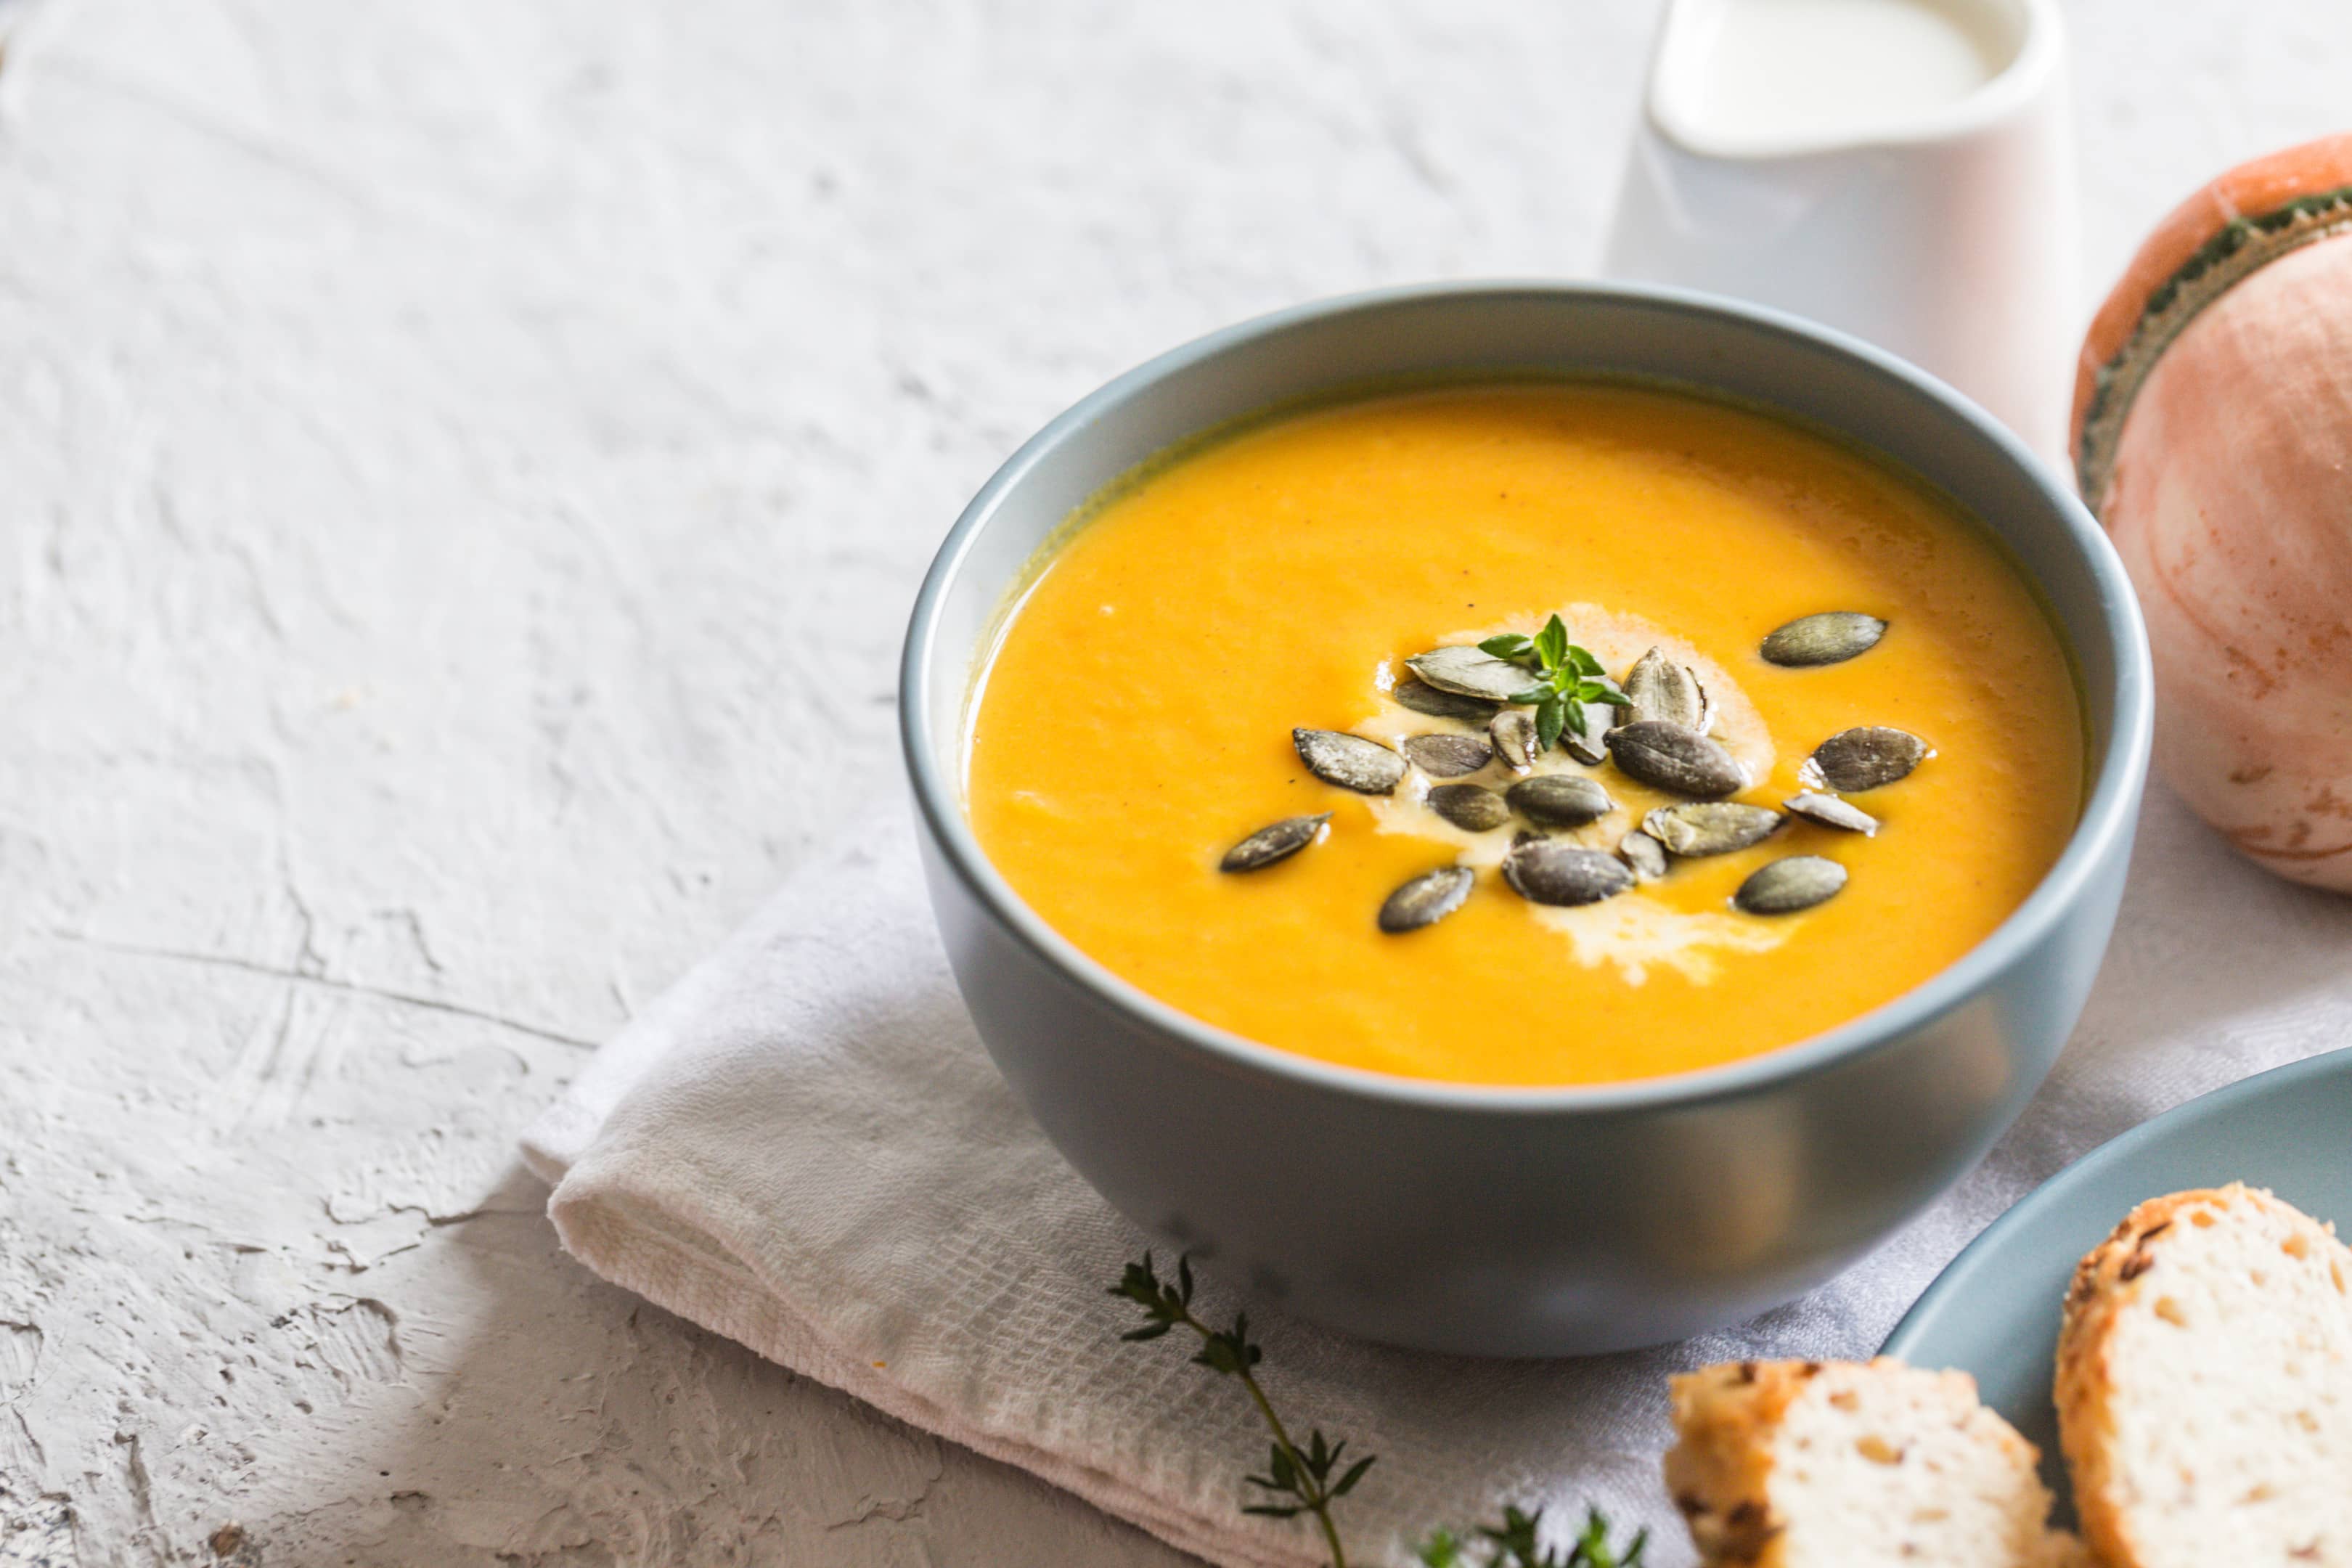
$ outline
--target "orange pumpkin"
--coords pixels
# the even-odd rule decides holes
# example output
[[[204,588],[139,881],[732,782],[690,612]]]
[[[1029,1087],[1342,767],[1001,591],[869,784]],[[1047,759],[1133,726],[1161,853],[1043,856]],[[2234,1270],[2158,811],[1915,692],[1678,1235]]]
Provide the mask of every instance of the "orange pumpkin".
[[[2259,159],[2222,175],[2169,215],[2140,249],[2094,321],[2083,348],[2074,399],[2074,447],[2084,497],[2109,530],[2138,590],[2149,626],[2158,689],[2157,763],[2180,795],[2243,853],[2283,877],[2352,892],[2352,135],[2338,135]]]

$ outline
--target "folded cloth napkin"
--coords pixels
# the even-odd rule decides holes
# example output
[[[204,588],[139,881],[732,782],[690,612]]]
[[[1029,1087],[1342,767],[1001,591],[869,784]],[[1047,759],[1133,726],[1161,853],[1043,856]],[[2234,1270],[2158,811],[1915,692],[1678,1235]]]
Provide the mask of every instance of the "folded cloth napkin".
[[[1137,1311],[1105,1292],[1146,1241],[1065,1166],[998,1078],[963,1012],[928,910],[907,810],[902,803],[787,884],[744,928],[626,1027],[525,1138],[526,1159],[555,1186],[550,1212],[566,1247],[597,1274],[913,1425],[1023,1468],[1211,1562],[1244,1568],[1303,1568],[1325,1560],[1305,1522],[1246,1518],[1243,1472],[1262,1468],[1267,1444],[1254,1412],[1233,1384],[1191,1363],[1183,1340],[1120,1343]],[[1552,1363],[1475,1361],[1387,1350],[1264,1314],[1262,1376],[1284,1413],[1381,1458],[1341,1510],[1352,1563],[1404,1564],[1433,1527],[1474,1524],[1517,1500],[1564,1530],[1591,1504],[1656,1531],[1655,1568],[1691,1561],[1658,1479],[1668,1371],[1731,1356],[1867,1354],[1944,1261],[1978,1228],[2065,1160],[2187,1095],[2352,1037],[2352,904],[2273,883],[2230,858],[2167,800],[2154,805],[2116,951],[2085,1026],[2015,1134],[1953,1194],[1861,1265],[1807,1298],[1738,1329],[1657,1351]],[[1200,1300],[1218,1319],[1241,1303],[1210,1278]]]

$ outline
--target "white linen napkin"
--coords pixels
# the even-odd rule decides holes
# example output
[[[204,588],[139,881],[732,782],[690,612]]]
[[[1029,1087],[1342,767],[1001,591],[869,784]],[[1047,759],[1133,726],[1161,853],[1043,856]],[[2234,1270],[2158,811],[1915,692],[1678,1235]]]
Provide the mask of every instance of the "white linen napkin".
[[[554,1185],[550,1212],[566,1248],[599,1275],[911,1424],[1031,1471],[1192,1552],[1233,1568],[1304,1568],[1324,1561],[1306,1523],[1244,1518],[1243,1472],[1263,1468],[1266,1439],[1237,1386],[1190,1363],[1184,1339],[1120,1343],[1138,1313],[1105,1291],[1146,1242],[1064,1164],[1000,1080],[964,1014],[932,923],[904,802],[795,878],[729,941],[618,1035],[523,1141],[526,1159]],[[2151,807],[2121,931],[2090,1014],[2052,1080],[1995,1155],[1924,1216],[1838,1280],[1749,1324],[1671,1348],[1579,1361],[1486,1362],[1393,1351],[1255,1313],[1271,1397],[1297,1426],[1317,1426],[1381,1460],[1340,1510],[1353,1563],[1404,1564],[1431,1530],[1489,1519],[1506,1500],[1547,1507],[1549,1526],[1572,1527],[1588,1501],[1655,1533],[1655,1568],[1692,1560],[1657,1477],[1668,1371],[1738,1355],[1863,1356],[1964,1240],[2057,1166],[2159,1109],[2256,1069],[2352,1041],[2352,902],[2287,888],[2239,863],[2160,795]],[[1210,1276],[1200,1300],[1220,1320],[1242,1303]]]

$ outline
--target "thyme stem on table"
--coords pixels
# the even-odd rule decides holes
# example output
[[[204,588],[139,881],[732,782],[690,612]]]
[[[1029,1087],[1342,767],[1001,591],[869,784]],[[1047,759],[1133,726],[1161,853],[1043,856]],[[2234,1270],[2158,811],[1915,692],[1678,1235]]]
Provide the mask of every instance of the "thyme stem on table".
[[[1244,1479],[1273,1500],[1244,1505],[1244,1513],[1287,1520],[1307,1514],[1322,1536],[1331,1568],[1349,1568],[1344,1544],[1332,1516],[1332,1505],[1351,1492],[1372,1468],[1376,1456],[1365,1455],[1339,1470],[1347,1441],[1328,1442],[1319,1428],[1312,1429],[1304,1449],[1296,1445],[1255,1373],[1264,1352],[1249,1336],[1246,1314],[1237,1312],[1230,1330],[1215,1331],[1191,1310],[1194,1284],[1187,1256],[1180,1257],[1173,1280],[1159,1277],[1150,1252],[1129,1264],[1108,1294],[1135,1303],[1145,1310],[1146,1322],[1120,1337],[1127,1342],[1153,1341],[1181,1326],[1199,1337],[1193,1363],[1240,1382],[1271,1434],[1267,1472]],[[1418,1551],[1424,1568],[1641,1568],[1648,1532],[1638,1531],[1621,1556],[1612,1544],[1606,1518],[1589,1508],[1584,1528],[1564,1556],[1539,1544],[1541,1512],[1508,1506],[1499,1525],[1477,1527],[1470,1542],[1440,1529]],[[1488,1553],[1482,1565],[1467,1554],[1481,1544]]]
[[[1329,1444],[1319,1428],[1313,1431],[1304,1451],[1295,1445],[1254,1373],[1263,1350],[1249,1338],[1246,1313],[1237,1313],[1231,1330],[1215,1331],[1191,1312],[1193,1281],[1187,1257],[1180,1258],[1174,1281],[1161,1281],[1148,1251],[1139,1261],[1128,1263],[1120,1281],[1109,1293],[1136,1302],[1147,1311],[1146,1324],[1120,1336],[1130,1342],[1156,1339],[1180,1326],[1192,1330],[1202,1342],[1193,1363],[1240,1380],[1273,1436],[1267,1474],[1247,1476],[1247,1482],[1274,1496],[1295,1500],[1245,1504],[1244,1513],[1276,1518],[1294,1518],[1303,1512],[1311,1515],[1323,1537],[1334,1568],[1347,1568],[1346,1552],[1331,1516],[1331,1504],[1352,1490],[1375,1462],[1375,1456],[1361,1456],[1334,1480],[1330,1478],[1347,1443]]]
[[[1537,1537],[1543,1510],[1525,1511],[1515,1506],[1507,1506],[1500,1527],[1479,1527],[1475,1533],[1493,1549],[1484,1568],[1641,1568],[1648,1540],[1646,1529],[1638,1531],[1622,1555],[1612,1546],[1608,1521],[1597,1509],[1588,1508],[1585,1525],[1565,1556],[1541,1547]],[[1426,1568],[1474,1568],[1464,1544],[1448,1531],[1441,1531],[1421,1549],[1420,1559]]]

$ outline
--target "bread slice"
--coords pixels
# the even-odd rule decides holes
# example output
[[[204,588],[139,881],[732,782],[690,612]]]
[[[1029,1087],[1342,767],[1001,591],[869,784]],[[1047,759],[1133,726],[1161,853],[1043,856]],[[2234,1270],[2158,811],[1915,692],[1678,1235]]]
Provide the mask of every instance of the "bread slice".
[[[2046,1527],[2051,1497],[2037,1476],[2038,1451],[1996,1414],[1979,1404],[1974,1381],[1962,1373],[1922,1371],[1884,1357],[1872,1363],[1746,1362],[1712,1366],[1673,1380],[1673,1406],[1679,1441],[1664,1458],[1665,1479],[1708,1568],[2059,1568],[2082,1562],[2076,1542]]]
[[[2223,1563],[2302,1568],[2352,1568],[2352,1252],[2326,1227],[2269,1193],[2235,1185],[2174,1194],[2141,1204],[2078,1268],[2065,1307],[2055,1384],[2062,1435],[2084,1534],[2111,1568],[2209,1568]]]

